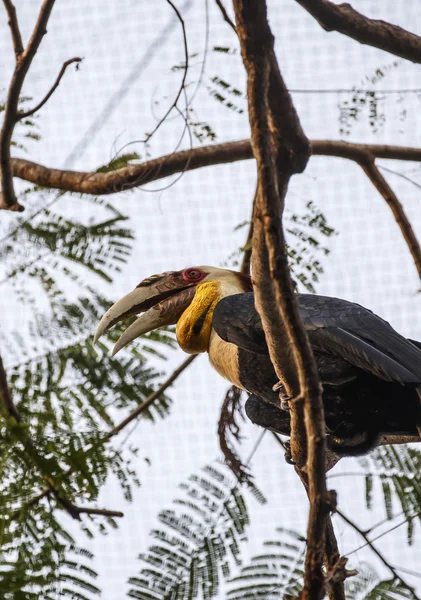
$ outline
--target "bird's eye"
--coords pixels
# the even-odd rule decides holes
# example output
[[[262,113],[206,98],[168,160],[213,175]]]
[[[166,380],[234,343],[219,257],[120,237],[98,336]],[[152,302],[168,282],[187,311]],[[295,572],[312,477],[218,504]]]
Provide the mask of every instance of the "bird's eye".
[[[183,273],[183,277],[186,281],[190,282],[194,282],[200,280],[203,276],[204,273],[199,269],[198,269],[192,268],[194,269],[188,269]]]

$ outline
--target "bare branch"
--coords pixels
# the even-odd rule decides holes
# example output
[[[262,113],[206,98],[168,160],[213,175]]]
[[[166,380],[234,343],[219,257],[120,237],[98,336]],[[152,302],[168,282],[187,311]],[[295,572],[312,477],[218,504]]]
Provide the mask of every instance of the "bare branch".
[[[11,30],[11,33],[15,54],[17,60],[23,51],[23,45],[20,31],[15,7],[11,0],[3,0],[8,16],[8,23]]]
[[[291,175],[304,169],[309,156],[309,144],[302,130],[295,110],[280,73],[273,50],[274,39],[267,21],[266,2],[234,0],[237,31],[240,39],[243,59],[248,75],[248,99],[253,151],[257,162],[259,186],[254,222],[252,260],[256,307],[260,313],[271,359],[277,374],[287,390],[299,401],[291,403],[291,443],[293,458],[297,462],[297,450],[307,443],[306,475],[301,478],[308,478],[310,513],[308,526],[303,598],[316,600],[324,594],[324,580],[322,569],[325,540],[326,521],[330,508],[327,496],[325,473],[325,431],[321,390],[315,361],[301,319],[289,271],[285,242],[281,221],[286,191]],[[302,399],[304,403],[305,431],[303,425]],[[291,365],[287,374],[285,365]]]
[[[240,428],[236,420],[236,415],[242,416],[240,403],[242,391],[235,386],[231,386],[227,391],[221,407],[217,430],[220,448],[223,454],[225,462],[240,482],[251,481],[252,475],[248,468],[243,463],[228,439],[228,431],[238,441],[240,441]]]
[[[124,513],[120,511],[116,511],[112,510],[84,507],[79,507],[75,506],[76,509],[79,515],[82,514],[95,515],[115,518],[116,517],[120,518],[124,517]]]
[[[235,25],[229,16],[222,2],[222,0],[216,0],[216,3],[220,10],[223,17],[224,21],[226,21],[234,31],[236,34],[237,32]]]
[[[20,211],[25,209],[18,203],[15,193],[13,183],[13,168],[11,164],[10,147],[14,128],[19,119],[18,104],[21,91],[26,75],[43,37],[46,32],[46,28],[55,0],[44,0],[35,26],[31,37],[25,50],[21,51],[17,57],[16,64],[9,88],[6,101],[2,128],[0,132],[0,174],[2,187],[0,201],[0,209]],[[22,43],[21,38],[17,39],[17,20],[15,15],[15,20],[11,19],[11,27],[16,53],[16,44]],[[14,6],[7,0],[6,0],[6,9],[9,7],[8,13],[10,18],[10,6]]]
[[[126,426],[134,420],[143,412],[151,406],[155,401],[178,377],[197,357],[199,355],[191,355],[168,377],[162,385],[120,423],[112,429],[104,436],[103,441],[106,442],[123,430]]]
[[[253,159],[253,153],[250,139],[244,139],[237,141],[205,146],[173,153],[139,164],[135,164],[108,172],[84,172],[54,169],[20,158],[12,158],[13,175],[27,181],[43,187],[58,189],[65,191],[95,195],[107,195],[135,188],[172,175],[205,167]],[[315,156],[333,156],[358,161],[362,152],[367,152],[378,158],[421,162],[421,148],[417,148],[370,144],[358,144],[327,140],[312,140],[311,145],[311,153]]]
[[[345,515],[340,510],[336,509],[336,513],[349,525],[357,532],[363,537],[367,544],[391,573],[396,580],[400,582],[403,587],[410,591],[414,598],[418,598],[413,587],[412,587],[404,580],[400,576],[397,571],[385,558],[381,553],[373,544],[369,539],[367,532],[362,530],[359,526]]]
[[[419,276],[421,280],[421,249],[410,222],[402,206],[397,197],[383,176],[375,165],[374,158],[361,164],[362,168],[389,206],[392,212],[410,251]]]
[[[18,113],[19,121],[32,115],[45,105],[56,89],[59,85],[62,78],[67,68],[71,64],[75,63],[79,63],[84,59],[77,57],[70,59],[64,63],[52,87],[43,99],[34,108],[27,111]]]
[[[416,63],[421,63],[421,37],[414,34],[400,27],[381,20],[371,19],[354,10],[349,3],[336,4],[328,0],[295,0],[311,14],[326,31],[336,31],[352,38],[362,44],[369,45]]]

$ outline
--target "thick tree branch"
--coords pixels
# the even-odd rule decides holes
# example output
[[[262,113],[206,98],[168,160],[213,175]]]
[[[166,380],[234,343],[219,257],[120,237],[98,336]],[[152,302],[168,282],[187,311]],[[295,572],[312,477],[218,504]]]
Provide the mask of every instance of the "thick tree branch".
[[[10,148],[15,125],[21,118],[18,112],[18,104],[21,91],[26,75],[43,37],[46,32],[46,28],[55,0],[44,0],[35,26],[27,46],[23,51],[16,15],[13,4],[9,0],[5,0],[5,5],[9,15],[9,19],[16,56],[16,63],[9,88],[5,105],[3,125],[0,134],[0,168],[1,186],[0,209],[22,211],[23,207],[18,203],[13,186],[13,168],[11,164]]]
[[[59,85],[64,74],[67,68],[71,64],[76,63],[80,63],[83,58],[75,57],[70,59],[63,64],[61,69],[53,85],[49,91],[43,99],[33,108],[27,111],[18,113],[19,120],[24,119],[34,114],[44,106],[52,95]]]
[[[294,459],[297,463],[296,441],[298,449],[307,443],[307,459],[306,466],[310,503],[310,513],[308,526],[303,598],[317,600],[324,595],[324,580],[322,569],[325,540],[326,521],[330,508],[327,496],[325,473],[325,432],[321,388],[313,355],[300,316],[289,271],[281,219],[287,187],[291,174],[304,170],[309,154],[309,144],[302,130],[295,110],[280,73],[273,50],[274,40],[267,21],[265,2],[254,0],[234,0],[236,27],[240,40],[243,59],[248,75],[248,99],[253,151],[257,163],[259,188],[254,221],[252,260],[256,307],[261,316],[271,359],[277,374],[286,387],[297,399],[291,406],[291,446]],[[304,410],[305,432],[303,431],[301,410],[297,404],[302,402]],[[291,365],[286,373],[286,365]]]
[[[107,195],[135,188],[172,175],[205,167],[253,159],[253,153],[250,139],[246,139],[233,142],[204,146],[167,155],[138,164],[132,165],[108,172],[85,172],[53,169],[25,159],[12,158],[13,175],[27,181],[43,187],[58,189],[65,191],[95,195]],[[369,153],[376,158],[421,162],[421,148],[404,147],[387,145],[361,144],[327,140],[312,140],[310,153],[314,156],[329,156],[349,159],[358,162],[362,153]]]
[[[336,31],[350,37],[363,44],[372,46],[415,63],[421,63],[421,37],[414,34],[400,27],[381,20],[371,19],[354,10],[350,4],[346,3],[337,5],[329,0],[295,0],[311,14],[326,31]]]

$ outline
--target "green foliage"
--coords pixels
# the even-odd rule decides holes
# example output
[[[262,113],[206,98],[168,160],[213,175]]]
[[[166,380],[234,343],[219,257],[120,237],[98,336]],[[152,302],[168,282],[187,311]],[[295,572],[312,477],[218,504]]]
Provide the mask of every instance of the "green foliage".
[[[395,503],[399,504],[403,517],[406,521],[408,542],[412,543],[413,539],[415,520],[421,520],[421,453],[418,449],[404,445],[381,446],[369,455],[359,460],[367,472],[366,479],[366,507],[371,508],[373,503],[372,498],[377,489],[373,486],[373,476],[375,476],[374,486],[378,480],[383,494],[386,517],[391,520],[395,515]]]
[[[298,215],[286,210],[286,228],[288,244],[287,248],[290,265],[294,277],[311,293],[315,293],[315,289],[314,284],[319,281],[319,276],[324,270],[318,256],[327,256],[330,252],[329,248],[320,244],[319,236],[323,236],[329,238],[335,234],[335,230],[328,224],[325,216],[315,205],[311,200],[306,205],[307,212],[302,215]]]
[[[207,88],[210,95],[213,98],[223,106],[239,114],[244,113],[244,108],[238,105],[238,100],[242,98],[245,102],[245,94],[237,88],[218,76],[214,76],[210,79],[210,83]],[[235,97],[236,102],[233,101]]]
[[[152,530],[151,535],[155,542],[146,553],[139,555],[143,565],[138,576],[129,579],[131,587],[128,594],[130,598],[157,600],[175,600],[201,598],[205,600],[216,596],[220,589],[222,578],[229,577],[233,564],[240,565],[240,546],[246,539],[246,530],[249,523],[249,516],[245,498],[238,484],[234,484],[222,471],[211,466],[206,466],[201,475],[194,475],[189,478],[188,482],[180,486],[184,493],[182,498],[174,500],[175,508],[161,511],[158,518],[163,528]]]
[[[373,90],[372,88],[386,77],[393,70],[401,64],[401,60],[397,60],[389,64],[378,68],[373,75],[365,77],[362,83],[363,89],[358,89],[355,86],[351,97],[348,96],[338,104],[340,113],[339,118],[340,127],[339,131],[340,135],[350,136],[354,125],[363,119],[367,121],[373,133],[377,133],[381,131],[386,120],[385,107],[385,96],[381,90],[377,91]],[[405,111],[401,111],[401,118],[404,117]],[[363,88],[368,85],[370,89]]]
[[[26,143],[29,140],[38,141],[42,139],[38,132],[37,115],[33,115],[25,119],[19,120],[15,127],[14,134],[14,138],[11,142],[10,146],[27,152]],[[19,107],[25,111],[29,109],[26,104],[32,102],[32,97],[26,96],[20,96],[19,101]],[[3,101],[0,105],[0,115],[5,109],[5,102]]]
[[[289,595],[297,597],[302,588],[305,548],[305,539],[294,531],[277,528],[276,530],[279,535],[278,539],[264,542],[265,551],[252,557],[249,563],[240,570],[239,574],[228,580],[227,600],[273,600]]]
[[[125,167],[129,166],[132,162],[141,159],[140,155],[136,152],[126,153],[118,156],[110,161],[108,164],[101,167],[96,170],[98,172],[102,172],[104,173],[109,172]]]
[[[417,597],[412,590],[404,586],[400,581],[393,579],[382,580],[371,566],[367,562],[358,566],[358,574],[346,580],[345,585],[345,593],[347,600],[398,600]]]
[[[287,210],[285,212],[285,227],[287,234],[287,248],[290,266],[294,278],[302,284],[307,291],[315,293],[315,285],[319,280],[319,275],[324,272],[323,266],[318,256],[327,256],[330,252],[329,248],[321,244],[319,240],[320,236],[331,238],[336,232],[327,222],[326,218],[313,202],[309,201],[306,205],[306,213],[299,215]],[[237,250],[230,255],[226,264],[239,265],[242,253],[249,248],[245,246]],[[249,225],[250,221],[245,221],[234,228],[237,230]]]
[[[48,506],[38,506],[35,510],[25,513],[8,513],[14,517],[12,528],[7,522],[7,517],[4,512],[0,518],[2,527],[0,539],[1,550],[0,559],[0,586],[2,600],[55,600],[59,598],[66,598],[70,600],[92,600],[100,595],[100,591],[94,582],[97,575],[90,565],[92,554],[86,550],[75,545],[73,538],[61,526],[54,517]]]
[[[63,194],[32,186],[20,193],[20,200],[33,210],[14,218],[1,234],[0,249],[1,285],[11,304],[25,304],[28,318],[19,323],[19,331],[0,332],[1,341],[8,351],[4,357],[11,396],[22,418],[21,424],[0,409],[0,589],[2,598],[17,600],[69,598],[76,600],[90,600],[100,592],[93,582],[95,574],[89,566],[90,554],[77,546],[63,524],[62,511],[71,506],[95,508],[101,488],[110,477],[116,480],[126,501],[132,501],[134,488],[140,484],[133,464],[139,448],[109,443],[108,433],[159,387],[160,371],[150,365],[148,358],[165,359],[167,349],[175,345],[172,331],[153,332],[122,352],[118,359],[110,357],[112,345],[121,331],[118,327],[94,347],[92,337],[99,319],[112,302],[98,292],[98,284],[111,282],[131,253],[133,233],[127,226],[125,217],[108,202],[94,198],[78,198],[76,202],[83,205],[83,211],[63,201]],[[90,538],[97,532],[105,533],[118,525],[113,517],[82,515],[81,527]],[[168,415],[171,400],[163,393],[140,417],[155,421]],[[133,153],[118,157],[100,170],[105,172],[128,165],[139,157]]]

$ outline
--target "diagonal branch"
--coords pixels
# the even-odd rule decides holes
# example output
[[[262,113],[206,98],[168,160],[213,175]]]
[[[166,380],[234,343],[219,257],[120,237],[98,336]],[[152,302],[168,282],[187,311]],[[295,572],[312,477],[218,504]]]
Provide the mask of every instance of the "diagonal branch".
[[[2,187],[0,201],[0,209],[19,211],[25,210],[18,202],[15,193],[13,183],[13,172],[11,162],[10,148],[13,132],[16,124],[21,118],[18,112],[19,99],[22,87],[29,68],[45,33],[47,25],[55,0],[44,0],[39,13],[37,21],[27,47],[23,49],[17,21],[16,12],[10,0],[5,0],[5,5],[9,15],[9,19],[16,56],[16,63],[10,84],[5,105],[3,124],[0,133],[0,174]]]
[[[134,410],[122,421],[105,435],[102,441],[107,442],[113,437],[119,433],[129,424],[152,405],[166,389],[172,385],[172,384],[185,369],[196,359],[198,355],[191,355],[176,369],[173,372],[161,385],[158,389],[154,392],[141,404]]]
[[[337,5],[329,0],[296,0],[301,6],[311,14],[326,31],[337,31],[363,44],[372,46],[415,63],[421,63],[421,37],[414,34],[400,27],[381,20],[377,20],[366,17],[354,9],[347,3]]]
[[[3,0],[8,17],[8,23],[10,28],[16,59],[18,59],[20,55],[23,51],[23,45],[21,35],[17,18],[16,9],[14,5],[11,0]]]
[[[361,163],[361,166],[368,177],[387,203],[393,214],[411,254],[419,276],[421,279],[421,249],[410,222],[399,200],[375,164],[374,158],[370,158],[365,162]]]
[[[232,28],[235,33],[237,33],[237,31],[235,25],[229,16],[222,2],[222,0],[215,0],[217,5],[219,8],[223,18],[226,23]]]
[[[148,396],[145,401],[141,404],[121,422],[107,433],[102,439],[100,443],[104,443],[108,442],[132,422],[136,419],[156,401],[159,397],[192,362],[196,359],[198,355],[192,355],[181,364],[161,385],[157,390]],[[51,485],[47,485],[40,493],[27,502],[24,508],[26,509],[36,505],[43,499],[51,494],[55,495],[54,490]],[[76,514],[75,518],[79,518],[78,515],[84,512],[91,514],[104,514],[104,511],[98,512],[102,509],[89,509],[79,508],[72,505],[74,514]],[[1,369],[2,364],[0,361],[0,397],[4,397],[3,392],[3,381],[7,382],[5,378],[4,370]],[[69,468],[64,474],[63,479],[67,477],[73,472],[73,468]],[[16,518],[21,513],[22,509],[19,509],[12,518]],[[10,392],[5,396],[10,399]],[[114,514],[113,516],[120,516],[120,514]],[[70,503],[67,499],[67,507]],[[7,385],[5,390],[9,391]],[[9,399],[9,408],[11,401]]]
[[[64,74],[67,68],[71,64],[76,63],[80,63],[83,58],[75,57],[70,59],[63,64],[61,69],[53,85],[49,91],[43,99],[33,108],[27,111],[18,113],[19,120],[25,119],[34,114],[41,108],[44,106],[59,85]]]
[[[340,510],[336,509],[336,513],[350,526],[363,537],[367,544],[385,566],[391,573],[395,579],[401,583],[401,585],[409,591],[414,599],[418,598],[413,587],[409,585],[406,581],[401,578],[397,571],[385,558],[381,553],[373,544],[368,537],[367,532],[362,530],[357,524],[350,519],[343,513]]]

